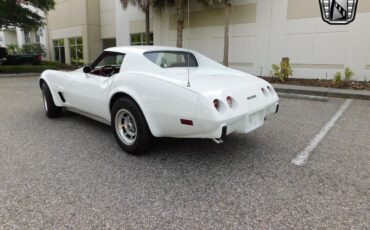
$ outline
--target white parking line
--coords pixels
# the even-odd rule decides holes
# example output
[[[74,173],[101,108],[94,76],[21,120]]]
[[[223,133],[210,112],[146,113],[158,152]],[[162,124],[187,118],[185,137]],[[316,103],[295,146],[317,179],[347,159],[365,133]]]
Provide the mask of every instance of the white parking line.
[[[311,141],[305,148],[304,150],[299,153],[292,159],[291,163],[300,166],[304,165],[308,159],[310,154],[316,147],[326,135],[329,131],[335,124],[352,102],[352,100],[347,98],[340,108],[329,121]]]

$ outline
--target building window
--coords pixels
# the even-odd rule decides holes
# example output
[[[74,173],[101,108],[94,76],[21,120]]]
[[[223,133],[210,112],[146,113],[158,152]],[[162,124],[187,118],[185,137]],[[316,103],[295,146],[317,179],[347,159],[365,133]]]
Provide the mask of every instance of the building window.
[[[116,39],[104,39],[102,40],[103,44],[103,50],[108,48],[115,47],[116,45]]]
[[[59,39],[57,40],[53,40],[54,53],[55,61],[65,63],[65,52],[64,43],[64,39]]]
[[[71,64],[78,65],[83,65],[83,41],[82,37],[72,37],[74,38],[69,38],[69,45],[71,61]]]
[[[135,33],[130,35],[130,44],[133,45],[146,45],[146,41],[145,36],[146,38],[146,33]],[[150,45],[153,45],[153,32],[150,33],[149,41]]]

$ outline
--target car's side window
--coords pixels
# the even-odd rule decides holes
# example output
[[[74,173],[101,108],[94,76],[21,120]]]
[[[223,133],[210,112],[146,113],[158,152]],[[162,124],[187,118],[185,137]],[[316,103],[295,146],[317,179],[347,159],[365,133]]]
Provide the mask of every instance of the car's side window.
[[[104,51],[102,55],[100,55],[97,59],[92,65],[92,69],[91,74],[103,76],[105,77],[114,75],[115,74],[120,72],[121,65],[124,59],[125,55],[126,54],[120,53]]]

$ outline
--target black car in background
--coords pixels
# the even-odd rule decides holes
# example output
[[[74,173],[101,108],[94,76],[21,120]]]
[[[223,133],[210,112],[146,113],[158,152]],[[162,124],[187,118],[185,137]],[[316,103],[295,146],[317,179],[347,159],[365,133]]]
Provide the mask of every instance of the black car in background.
[[[25,64],[36,65],[41,63],[42,59],[41,53],[40,55],[17,54],[15,55],[9,55],[6,48],[2,47],[0,47],[0,64],[5,65],[20,65]]]

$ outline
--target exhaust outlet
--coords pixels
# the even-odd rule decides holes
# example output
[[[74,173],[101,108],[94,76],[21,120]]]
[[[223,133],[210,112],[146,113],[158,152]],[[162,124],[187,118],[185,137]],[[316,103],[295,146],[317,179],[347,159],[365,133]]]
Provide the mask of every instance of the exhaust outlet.
[[[223,142],[223,140],[219,138],[213,138],[215,139],[211,139],[217,144],[222,144]]]

